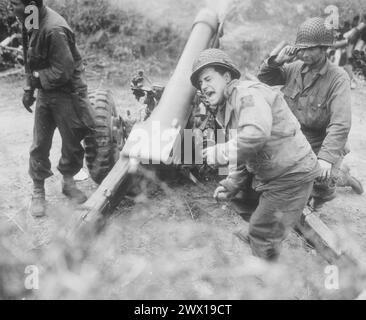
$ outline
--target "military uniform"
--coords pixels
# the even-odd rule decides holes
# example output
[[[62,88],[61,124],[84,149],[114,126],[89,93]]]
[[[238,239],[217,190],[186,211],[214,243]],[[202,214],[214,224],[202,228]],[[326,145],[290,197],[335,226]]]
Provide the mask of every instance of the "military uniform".
[[[33,136],[33,142],[30,153],[29,173],[33,180],[42,181],[52,175],[49,154],[55,129],[58,128],[62,139],[62,155],[57,169],[65,176],[73,176],[83,167],[84,150],[80,143],[89,129],[94,126],[93,115],[87,97],[87,87],[84,77],[84,69],[81,56],[76,46],[74,34],[64,19],[57,13],[47,7],[41,7],[40,12],[40,24],[38,30],[31,30],[28,35],[27,62],[27,83],[31,90],[38,89]]]
[[[220,183],[229,191],[239,190],[247,192],[250,186],[260,194],[259,203],[250,220],[249,235],[250,244],[254,255],[270,260],[278,258],[281,244],[290,230],[299,220],[311,192],[314,179],[319,173],[319,168],[316,157],[300,129],[299,123],[291,112],[280,94],[263,84],[254,82],[234,80],[228,86],[225,91],[226,104],[218,111],[217,122],[222,123],[227,133],[227,139],[226,148],[221,148],[226,154],[229,165],[229,175]],[[236,138],[234,144],[230,133],[235,132]]]
[[[317,181],[314,186],[313,197],[325,200],[333,199],[335,195],[336,184],[343,186],[347,185],[347,180],[349,176],[349,169],[342,166],[343,157],[350,151],[347,142],[351,126],[351,92],[349,76],[343,69],[333,64],[327,59],[325,63],[320,70],[314,72],[302,62],[298,61],[283,65],[276,64],[275,56],[269,58],[261,65],[258,76],[261,81],[272,86],[282,85],[282,91],[289,107],[300,123],[302,131],[310,143],[313,150],[319,158],[332,164],[332,177],[325,182]],[[297,42],[305,43],[299,47],[307,47],[304,38],[308,38],[317,30],[322,31],[321,19],[315,18],[305,23],[305,29],[300,27]],[[323,35],[319,35],[311,40],[316,42],[324,38],[326,30]],[[332,35],[329,33],[327,42],[331,43]],[[316,43],[310,43],[309,47],[316,46]]]
[[[349,151],[346,147],[348,136],[351,126],[351,94],[349,77],[343,69],[338,67],[327,60],[325,64],[320,71],[314,74],[303,63],[299,61],[283,66],[277,65],[271,58],[262,64],[258,77],[260,80],[269,85],[283,85],[282,91],[287,102],[291,110],[299,121],[303,132],[307,138],[313,149],[319,158],[331,163],[335,164]]]
[[[312,189],[314,179],[319,175],[320,168],[317,159],[304,135],[302,134],[299,123],[288,107],[283,97],[278,93],[263,83],[247,81],[240,81],[240,72],[225,52],[217,49],[209,49],[202,52],[193,65],[193,71],[191,77],[192,84],[200,91],[199,76],[204,69],[210,67],[220,67],[231,74],[231,81],[226,87],[223,93],[224,104],[218,107],[216,120],[225,131],[225,143],[217,144],[213,150],[222,165],[225,161],[228,166],[229,172],[226,178],[220,182],[227,194],[232,196],[242,191],[246,196],[244,200],[250,200],[249,195],[254,188],[259,196],[259,203],[250,219],[249,232],[249,241],[254,255],[269,260],[275,260],[279,255],[282,241],[285,239],[290,229],[299,221]],[[214,86],[209,90],[216,90]]]

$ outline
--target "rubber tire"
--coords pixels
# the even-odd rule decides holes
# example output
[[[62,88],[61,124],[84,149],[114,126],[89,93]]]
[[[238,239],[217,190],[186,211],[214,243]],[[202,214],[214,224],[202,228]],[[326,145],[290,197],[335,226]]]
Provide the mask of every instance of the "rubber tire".
[[[96,122],[96,131],[93,133],[86,136],[84,140],[85,154],[85,159],[90,175],[94,182],[100,184],[108,174],[118,159],[119,152],[117,144],[113,142],[112,129],[112,117],[117,117],[116,107],[111,92],[104,90],[96,90],[89,93],[89,98],[91,105],[95,112]]]

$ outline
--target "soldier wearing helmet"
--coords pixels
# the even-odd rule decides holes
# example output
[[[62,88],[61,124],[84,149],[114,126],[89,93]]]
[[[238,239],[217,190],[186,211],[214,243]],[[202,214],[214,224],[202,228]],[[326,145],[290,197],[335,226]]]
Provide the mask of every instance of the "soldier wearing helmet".
[[[214,197],[221,200],[234,199],[240,192],[246,198],[254,189],[257,193],[258,204],[251,218],[248,238],[254,255],[271,261],[278,257],[282,241],[286,236],[289,230],[300,218],[303,209],[311,192],[314,179],[319,173],[319,168],[316,157],[301,130],[298,122],[288,107],[283,97],[266,85],[259,82],[240,81],[240,72],[228,55],[219,49],[209,49],[202,52],[195,62],[191,79],[193,86],[200,90],[210,104],[217,107],[216,121],[225,129],[226,142],[204,150],[203,155],[209,163],[228,164],[229,172],[227,177],[222,181],[214,193]]]
[[[258,77],[261,81],[269,85],[283,85],[282,91],[290,108],[300,123],[303,131],[317,157],[322,170],[314,185],[312,196],[314,208],[335,197],[336,186],[351,186],[355,192],[361,194],[363,190],[361,183],[349,174],[349,168],[342,164],[344,156],[349,152],[347,141],[351,126],[351,93],[349,76],[343,69],[333,64],[328,60],[326,52],[329,47],[333,45],[334,37],[334,31],[327,26],[323,18],[317,17],[306,20],[298,29],[295,46],[287,46],[277,55],[270,56],[261,66]],[[292,62],[296,57],[298,61]]]
[[[88,199],[83,192],[77,188],[76,183],[73,177],[79,172],[83,165],[84,149],[81,142],[90,131],[95,126],[93,112],[87,97],[87,85],[85,81],[85,70],[80,53],[75,41],[75,35],[65,20],[57,13],[45,5],[42,0],[10,0],[10,9],[22,24],[23,41],[26,76],[26,86],[24,90],[22,102],[26,110],[32,114],[32,107],[36,101],[34,121],[33,140],[30,152],[29,167],[29,173],[33,181],[33,189],[30,212],[35,217],[41,217],[46,216],[45,180],[53,175],[49,158],[54,134],[57,127],[62,139],[61,157],[57,168],[63,176],[62,183],[62,192],[70,199],[80,205]],[[38,9],[38,27],[27,26],[26,22],[28,15],[25,10],[28,5],[35,5]],[[37,90],[37,98],[33,97]]]

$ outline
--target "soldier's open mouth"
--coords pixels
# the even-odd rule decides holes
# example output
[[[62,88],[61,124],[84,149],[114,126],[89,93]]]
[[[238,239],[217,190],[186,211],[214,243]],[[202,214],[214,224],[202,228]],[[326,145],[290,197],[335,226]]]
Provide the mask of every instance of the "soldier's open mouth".
[[[208,91],[210,92],[206,92],[205,95],[207,98],[211,98],[215,93],[214,91]]]

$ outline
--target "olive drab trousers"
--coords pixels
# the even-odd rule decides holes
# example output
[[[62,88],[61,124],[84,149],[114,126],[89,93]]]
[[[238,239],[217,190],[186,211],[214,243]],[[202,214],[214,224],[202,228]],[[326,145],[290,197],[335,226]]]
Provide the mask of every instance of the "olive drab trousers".
[[[300,183],[290,188],[275,190],[266,190],[259,195],[259,203],[250,219],[249,230],[249,240],[253,255],[271,261],[276,260],[279,256],[281,249],[282,243],[294,226],[299,222],[305,206],[311,193],[313,186],[313,181]]]
[[[49,158],[54,134],[56,128],[58,129],[62,139],[61,157],[58,165],[58,169],[62,175],[69,175],[73,176],[79,172],[83,165],[84,151],[81,142],[89,130],[82,122],[77,115],[75,111],[70,93],[39,90],[36,103],[33,133],[33,141],[30,152],[29,169],[29,174],[33,180],[44,180],[53,175],[51,168],[51,163]]]

